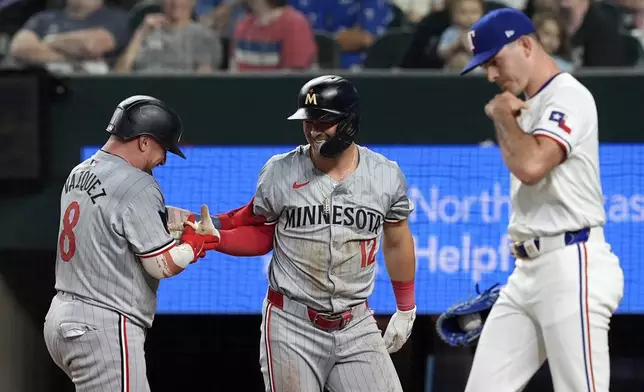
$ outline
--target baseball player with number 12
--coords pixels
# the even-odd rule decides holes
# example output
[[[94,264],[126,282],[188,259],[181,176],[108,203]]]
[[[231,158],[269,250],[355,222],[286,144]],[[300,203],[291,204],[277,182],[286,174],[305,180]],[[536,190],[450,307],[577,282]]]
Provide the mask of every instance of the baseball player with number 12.
[[[264,304],[261,330],[260,361],[266,391],[351,391],[402,391],[401,385],[389,354],[398,351],[410,336],[416,313],[414,290],[415,260],[413,239],[406,219],[414,207],[408,196],[405,177],[396,163],[353,142],[359,130],[359,98],[355,87],[347,80],[337,76],[322,76],[311,80],[302,87],[298,97],[298,110],[288,119],[303,120],[304,133],[308,144],[271,158],[261,170],[253,203],[253,214],[267,218],[265,227],[254,226],[221,231],[221,241],[215,250],[234,255],[264,254],[273,249],[268,275],[269,287]],[[367,304],[367,299],[373,291],[375,278],[375,256],[379,249],[381,235],[386,268],[391,279],[397,306],[383,337]]]
[[[466,391],[497,392],[521,391],[547,358],[555,391],[596,392],[609,390],[610,376],[608,333],[610,320],[623,296],[624,277],[618,258],[604,238],[603,227],[606,220],[599,169],[598,117],[594,99],[591,93],[571,75],[560,71],[536,38],[534,25],[521,11],[506,8],[493,11],[475,23],[469,33],[474,55],[462,74],[482,65],[489,82],[495,82],[504,90],[485,106],[485,113],[493,120],[500,149],[505,163],[511,173],[511,215],[508,230],[513,243],[512,250],[516,258],[515,267],[486,320],[476,351]],[[525,101],[516,96],[522,93],[527,97]]]

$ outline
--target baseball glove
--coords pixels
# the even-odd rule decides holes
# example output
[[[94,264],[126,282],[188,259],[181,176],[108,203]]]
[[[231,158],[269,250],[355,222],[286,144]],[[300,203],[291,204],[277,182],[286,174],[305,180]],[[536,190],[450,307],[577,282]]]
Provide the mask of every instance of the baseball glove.
[[[486,319],[492,307],[498,298],[500,293],[501,288],[498,283],[481,293],[477,282],[476,287],[477,296],[466,301],[457,303],[452,306],[441,314],[436,324],[437,333],[444,342],[453,347],[464,347],[472,345],[479,337],[481,333]],[[466,329],[464,321],[469,319],[474,322]]]

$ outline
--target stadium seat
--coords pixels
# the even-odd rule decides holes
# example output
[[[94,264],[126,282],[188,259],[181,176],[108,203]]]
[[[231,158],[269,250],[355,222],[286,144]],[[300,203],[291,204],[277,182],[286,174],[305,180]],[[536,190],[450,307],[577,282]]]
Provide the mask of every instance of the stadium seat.
[[[625,33],[620,34],[625,41],[626,52],[629,64],[634,66],[641,65],[644,61],[644,49],[639,39],[631,34]]]
[[[220,36],[220,40],[222,47],[222,61],[219,68],[220,70],[224,71],[229,69],[230,61],[230,51],[231,39],[228,37]]]
[[[406,28],[401,28],[397,29],[393,29],[387,32],[382,36],[368,49],[364,63],[364,68],[371,69],[388,69],[397,66],[406,52],[413,36],[413,30]]]
[[[410,27],[413,25],[403,10],[397,5],[391,1],[389,1],[389,5],[391,9],[393,16],[390,22],[387,27],[388,30],[394,29]]]
[[[596,1],[596,5],[601,12],[603,18],[608,20],[615,26],[620,30],[624,29],[629,30],[632,23],[629,23],[629,19],[633,19],[626,16],[629,15],[628,14],[626,9],[618,4],[614,0]]]
[[[322,69],[336,69],[340,68],[340,59],[341,49],[339,45],[331,35],[323,33],[316,33],[315,37],[318,48],[318,66]]]

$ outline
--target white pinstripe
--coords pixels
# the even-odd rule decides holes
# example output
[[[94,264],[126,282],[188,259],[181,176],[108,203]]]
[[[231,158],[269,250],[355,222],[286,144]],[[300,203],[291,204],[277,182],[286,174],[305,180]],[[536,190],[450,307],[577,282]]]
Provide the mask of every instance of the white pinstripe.
[[[121,361],[122,367],[121,372],[122,376],[121,383],[121,392],[130,392],[130,379],[129,356],[129,350],[127,336],[127,318],[119,314],[120,349],[121,347]]]
[[[269,380],[270,391],[275,392],[275,382],[274,378],[273,369],[272,353],[270,341],[270,326],[272,309],[273,305],[268,302],[266,313],[266,321],[264,327],[265,340],[267,359],[268,374]]]

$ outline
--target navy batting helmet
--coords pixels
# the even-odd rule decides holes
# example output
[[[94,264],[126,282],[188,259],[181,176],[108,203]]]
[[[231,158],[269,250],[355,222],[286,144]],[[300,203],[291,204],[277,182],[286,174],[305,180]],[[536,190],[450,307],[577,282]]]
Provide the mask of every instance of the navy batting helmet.
[[[136,95],[128,98],[119,103],[106,130],[110,133],[126,141],[130,140],[143,135],[148,135],[153,137],[168,151],[186,159],[178,145],[181,139],[183,131],[181,119],[173,110],[157,98],[143,95]]]
[[[331,75],[325,75],[313,79],[307,82],[301,89],[298,96],[298,110],[287,119],[292,120],[315,120],[338,125],[335,135],[324,143],[320,149],[320,155],[331,158],[337,156],[347,149],[354,141],[359,131],[359,98],[357,90],[351,82],[339,76]]]

